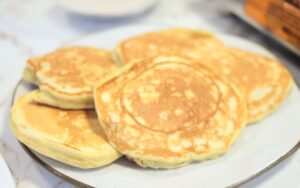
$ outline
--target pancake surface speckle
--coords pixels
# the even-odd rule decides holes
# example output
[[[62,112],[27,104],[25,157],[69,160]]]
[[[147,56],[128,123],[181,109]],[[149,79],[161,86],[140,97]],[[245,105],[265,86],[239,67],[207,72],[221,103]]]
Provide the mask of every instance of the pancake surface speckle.
[[[27,62],[27,66],[24,72],[24,79],[32,82],[38,85],[41,91],[38,95],[36,100],[41,103],[62,108],[71,109],[80,109],[93,108],[93,102],[92,95],[93,85],[106,74],[117,68],[112,59],[110,51],[87,47],[74,46],[76,47],[70,47],[59,49],[53,52],[43,56],[31,59]]]
[[[239,134],[246,122],[246,106],[235,89],[225,81],[214,75],[201,65],[179,57],[161,56],[144,60],[129,64],[101,82],[94,94],[98,117],[111,144],[121,152],[131,158],[143,167],[162,168],[174,168],[195,161],[205,160],[225,153]]]
[[[11,127],[14,133],[19,140],[29,147],[44,155],[70,165],[81,168],[95,168],[109,164],[121,156],[109,143],[101,127],[98,122],[96,113],[92,110],[63,110],[39,104],[33,101],[37,92],[34,91],[22,97],[14,104],[11,113]]]

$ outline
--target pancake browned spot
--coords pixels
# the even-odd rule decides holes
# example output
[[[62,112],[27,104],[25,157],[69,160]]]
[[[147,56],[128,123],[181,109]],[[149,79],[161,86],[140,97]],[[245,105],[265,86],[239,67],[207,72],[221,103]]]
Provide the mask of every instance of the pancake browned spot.
[[[110,51],[88,47],[74,46],[76,47],[70,47],[59,49],[53,52],[43,56],[31,59],[27,62],[27,66],[24,72],[24,79],[39,85],[40,91],[35,100],[42,103],[62,108],[71,109],[79,109],[92,108],[94,107],[92,95],[93,85],[106,74],[117,68],[112,59]]]
[[[120,155],[108,142],[106,137],[98,122],[96,113],[92,110],[63,110],[39,104],[33,101],[37,92],[35,91],[21,97],[14,105],[11,112],[11,127],[14,133],[19,140],[29,147],[42,154],[49,157],[70,165],[81,168],[95,168],[109,164],[118,158]]]
[[[199,64],[183,58],[167,56],[160,56],[152,58],[147,58],[127,65],[105,79],[100,84],[96,89],[94,94],[96,107],[99,119],[110,142],[113,146],[143,167],[164,168],[174,168],[195,161],[205,160],[218,155],[225,153],[239,134],[246,122],[246,106],[235,89],[224,80],[209,72],[206,68]]]

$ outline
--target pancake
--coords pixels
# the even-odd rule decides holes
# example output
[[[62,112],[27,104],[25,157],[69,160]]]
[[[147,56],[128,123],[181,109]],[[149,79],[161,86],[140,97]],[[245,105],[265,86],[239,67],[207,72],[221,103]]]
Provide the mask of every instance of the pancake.
[[[251,123],[258,121],[272,112],[282,103],[289,92],[293,82],[292,77],[286,68],[277,60],[265,57],[261,55],[243,50],[229,47],[224,44],[211,34],[200,31],[196,31],[184,29],[174,29],[149,33],[131,38],[123,41],[117,47],[117,54],[119,58],[123,63],[127,63],[133,61],[143,58],[158,55],[173,55],[191,58],[208,67],[217,75],[226,77],[231,82],[236,85],[247,102],[248,112],[248,122]]]
[[[235,48],[228,47],[218,50],[218,53],[210,54],[200,53],[199,57],[205,65],[211,68],[216,74],[223,75],[238,87],[247,102],[248,112],[248,122],[253,123],[262,119],[276,109],[284,100],[290,91],[293,81],[292,77],[288,70],[277,60],[270,58],[251,52]]]
[[[120,157],[120,153],[115,150],[108,142],[106,137],[98,122],[96,113],[92,110],[64,110],[43,105],[33,102],[37,91],[34,91],[24,96],[20,97],[11,110],[11,127],[16,137],[23,143],[37,152],[56,160],[69,165],[85,169],[100,167],[111,163]]]
[[[46,55],[40,57],[29,59],[23,75],[23,78],[28,81],[38,85],[41,91],[36,94],[35,100],[40,103],[65,109],[89,109],[94,108],[93,98],[92,94],[93,86],[96,82],[108,73],[116,69],[117,66],[114,63],[111,57],[111,51],[87,47],[74,46],[76,47],[70,47],[59,49]]]
[[[102,80],[94,91],[95,105],[99,120],[111,145],[141,166],[155,168],[175,168],[191,162],[210,159],[227,152],[233,142],[237,139],[247,120],[247,112],[245,103],[236,89],[225,80],[213,74],[203,66],[185,58],[166,56],[159,56],[151,58],[146,58],[127,65]]]
[[[223,46],[223,42],[210,33],[203,31],[180,28],[171,29],[153,32],[148,33],[133,37],[120,42],[116,48],[115,52],[115,56],[117,60],[120,64],[126,64],[139,59],[146,57],[150,57],[158,55],[192,57],[196,57],[195,49],[199,48],[212,49],[216,46]]]

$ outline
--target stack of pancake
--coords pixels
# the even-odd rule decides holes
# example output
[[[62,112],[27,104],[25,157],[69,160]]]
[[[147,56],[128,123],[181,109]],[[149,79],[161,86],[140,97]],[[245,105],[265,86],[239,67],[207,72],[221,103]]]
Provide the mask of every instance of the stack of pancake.
[[[17,138],[27,146],[44,155],[70,165],[82,168],[95,168],[109,164],[123,155],[142,167],[161,168],[175,168],[194,161],[201,161],[217,157],[227,152],[232,144],[236,140],[247,123],[252,123],[260,120],[278,107],[290,91],[293,81],[287,69],[278,61],[261,55],[228,46],[212,34],[201,31],[186,29],[172,29],[148,33],[130,38],[120,42],[113,52],[106,50],[79,46],[62,48],[48,54],[28,60],[23,78],[39,88],[19,98],[11,110],[11,127]]]

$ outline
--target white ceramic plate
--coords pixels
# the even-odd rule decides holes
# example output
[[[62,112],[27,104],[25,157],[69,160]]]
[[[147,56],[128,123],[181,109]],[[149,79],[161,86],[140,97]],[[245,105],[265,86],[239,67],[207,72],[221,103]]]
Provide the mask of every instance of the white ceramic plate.
[[[0,171],[1,181],[1,185],[7,188],[15,188],[15,183],[8,167],[5,161],[1,155],[0,153]]]
[[[292,153],[299,147],[300,133],[300,118],[299,114],[300,108],[300,93],[298,88],[294,85],[292,92],[283,104],[273,113],[263,120],[244,129],[240,137],[235,143],[226,155],[216,159],[208,161],[190,164],[184,167],[172,170],[162,170],[144,169],[137,166],[125,159],[121,159],[109,166],[92,170],[84,170],[76,169],[35,153],[26,147],[24,147],[29,154],[44,167],[53,173],[79,186],[110,187],[126,187],[130,188],[151,187],[198,187],[223,187],[239,185],[255,177],[274,166]],[[80,38],[67,45],[87,45],[105,48],[112,48],[121,40],[133,35],[140,34],[144,32],[156,30],[161,28],[150,26],[129,26],[111,30],[106,32],[98,33]],[[228,45],[245,49],[270,56],[273,56],[269,52],[256,44],[234,36],[216,34]],[[16,90],[15,98],[30,91],[32,88],[21,81]]]

